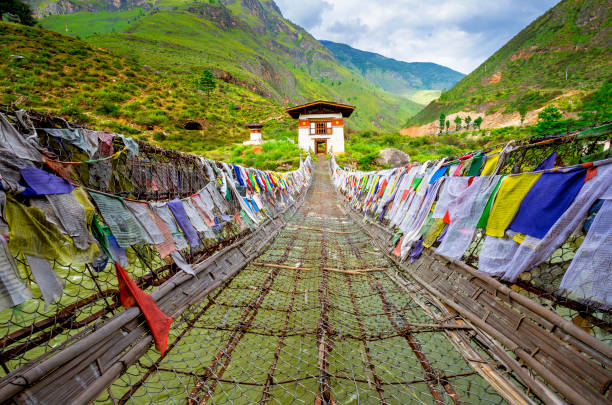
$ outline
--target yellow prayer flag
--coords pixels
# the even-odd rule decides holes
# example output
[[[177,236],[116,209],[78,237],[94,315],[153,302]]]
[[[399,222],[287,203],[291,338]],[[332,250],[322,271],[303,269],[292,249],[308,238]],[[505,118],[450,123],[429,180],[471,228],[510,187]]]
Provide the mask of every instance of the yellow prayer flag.
[[[489,152],[489,154],[494,154],[496,155],[486,157],[486,161],[484,167],[480,175],[481,176],[485,176],[492,175],[496,167],[499,160],[499,154],[502,150],[502,148],[500,147]]]
[[[503,237],[506,230],[513,220],[517,212],[524,197],[535,183],[540,177],[542,173],[528,173],[524,174],[504,177],[492,207],[486,228],[486,234],[492,236],[499,237]]]

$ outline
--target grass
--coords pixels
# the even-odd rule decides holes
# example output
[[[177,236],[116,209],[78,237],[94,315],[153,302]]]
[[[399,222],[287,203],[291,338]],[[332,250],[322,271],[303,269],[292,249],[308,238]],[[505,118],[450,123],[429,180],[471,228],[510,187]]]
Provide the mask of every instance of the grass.
[[[71,14],[53,15],[41,19],[41,26],[49,30],[60,32],[73,37],[85,38],[92,35],[119,32],[125,29],[132,23],[147,14],[142,8],[136,8],[131,10],[123,10],[110,12],[106,11],[94,12],[79,12]]]
[[[442,91],[438,90],[417,90],[419,91],[406,93],[404,96],[418,104],[427,105],[432,101],[440,97]]]
[[[528,127],[524,128],[507,127],[498,129],[446,134],[436,136],[408,137],[395,133],[381,133],[374,131],[365,131],[352,134],[345,144],[346,153],[338,155],[337,160],[340,164],[364,170],[370,170],[387,168],[378,164],[374,161],[378,157],[380,149],[391,148],[396,148],[408,154],[412,161],[423,162],[449,156],[460,156],[469,152],[494,146],[515,139],[531,136],[535,134],[534,128]]]
[[[128,135],[135,135],[163,146],[198,153],[205,153],[210,150],[248,139],[248,131],[242,126],[248,122],[260,121],[270,116],[282,116],[282,108],[272,101],[232,83],[218,82],[215,90],[209,95],[197,91],[191,80],[183,80],[167,77],[148,70],[134,62],[97,49],[81,41],[38,28],[31,28],[9,23],[0,23],[0,86],[1,102],[53,113],[99,129],[117,130]],[[183,130],[184,121],[195,119],[203,123],[204,129],[200,131]],[[165,139],[158,136],[154,140],[153,133],[165,133]],[[22,59],[10,55],[20,55]]]

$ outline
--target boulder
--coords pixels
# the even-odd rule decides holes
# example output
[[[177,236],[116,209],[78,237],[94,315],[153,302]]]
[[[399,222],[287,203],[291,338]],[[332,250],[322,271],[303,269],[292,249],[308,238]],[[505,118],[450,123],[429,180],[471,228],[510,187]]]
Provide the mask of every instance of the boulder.
[[[396,167],[400,167],[410,163],[410,156],[404,152],[398,149],[394,148],[387,148],[379,151],[379,157],[375,161],[378,165],[385,166]]]

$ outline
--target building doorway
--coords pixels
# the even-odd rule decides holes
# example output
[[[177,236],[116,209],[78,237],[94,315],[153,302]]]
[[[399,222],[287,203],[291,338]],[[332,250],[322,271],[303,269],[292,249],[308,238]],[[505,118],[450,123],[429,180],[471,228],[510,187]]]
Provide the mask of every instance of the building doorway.
[[[318,154],[326,154],[327,152],[327,140],[315,140],[315,153]]]

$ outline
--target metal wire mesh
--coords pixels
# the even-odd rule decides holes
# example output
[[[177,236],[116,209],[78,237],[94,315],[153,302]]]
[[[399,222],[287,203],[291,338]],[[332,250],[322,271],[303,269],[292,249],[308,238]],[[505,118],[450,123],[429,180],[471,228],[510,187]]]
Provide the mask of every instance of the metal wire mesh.
[[[50,265],[65,287],[60,301],[46,307],[25,258],[19,255],[16,259],[19,270],[36,299],[31,299],[10,310],[2,311],[0,326],[0,378],[30,361],[49,354],[93,330],[121,309],[119,299],[117,280],[111,262],[96,269],[89,265],[72,265],[53,260]],[[70,176],[78,184],[131,198],[160,199],[192,195],[209,182],[201,161],[194,156],[161,149],[139,142],[139,155],[130,158],[125,152],[116,158],[99,163],[106,165],[110,175],[105,183],[89,175],[96,164],[69,165]],[[142,290],[149,292],[180,271],[173,262],[163,260],[151,245],[129,247],[126,252],[129,263],[127,270]],[[248,232],[246,226],[237,225],[240,221],[222,222],[218,226],[217,239],[212,239],[202,233],[198,234],[201,248],[186,250],[181,254],[190,262],[198,261],[234,241]],[[89,157],[81,150],[39,130],[39,142],[62,162],[86,161]],[[47,115],[28,113],[32,124],[37,127],[66,126],[67,123]],[[121,151],[125,147],[120,137],[114,137],[114,151]],[[237,202],[230,203],[230,212],[235,213],[241,212]],[[14,124],[23,132],[27,133],[30,129],[20,126],[17,120]]]
[[[503,399],[474,370],[449,342],[443,330],[435,325],[430,314],[387,276],[386,271],[394,265],[375,247],[357,225],[340,211],[336,195],[321,162],[312,188],[303,207],[290,220],[286,227],[261,256],[211,295],[185,312],[172,330],[167,353],[163,359],[152,350],[118,380],[98,402],[135,403],[232,403],[317,403],[321,404],[380,403],[504,403]]]

